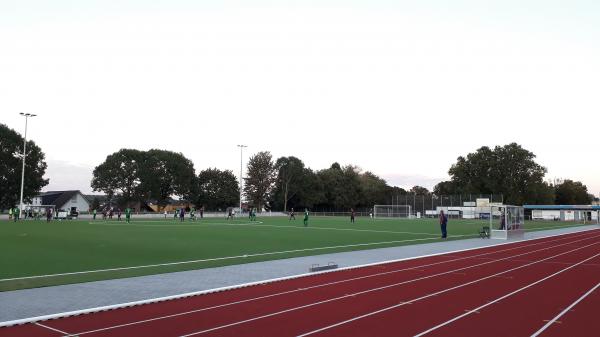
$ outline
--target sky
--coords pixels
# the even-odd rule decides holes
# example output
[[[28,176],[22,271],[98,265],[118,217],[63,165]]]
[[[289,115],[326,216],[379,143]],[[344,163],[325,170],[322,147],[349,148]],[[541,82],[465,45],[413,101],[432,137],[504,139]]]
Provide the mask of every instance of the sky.
[[[122,148],[148,149],[157,148],[180,152],[193,161],[197,171],[213,166],[240,174],[240,151],[236,144],[246,144],[243,160],[260,151],[270,151],[274,157],[295,155],[316,171],[336,162],[355,165],[385,178],[389,184],[409,188],[415,184],[430,188],[448,177],[448,168],[461,156],[482,147],[517,143],[537,155],[536,161],[548,169],[546,179],[580,179],[592,194],[600,195],[600,158],[598,154],[600,115],[600,1],[519,0],[391,1],[282,1],[153,1],[131,0],[65,1],[1,0],[0,5],[0,122],[22,133],[25,123],[20,111],[39,115],[29,121],[28,134],[46,153],[50,183],[44,190],[77,189],[89,193],[93,168],[103,162],[106,156]]]

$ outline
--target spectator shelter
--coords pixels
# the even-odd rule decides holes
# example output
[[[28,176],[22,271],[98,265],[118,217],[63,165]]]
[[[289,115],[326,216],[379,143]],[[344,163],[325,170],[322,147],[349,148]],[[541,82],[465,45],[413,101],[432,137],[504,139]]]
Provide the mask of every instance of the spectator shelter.
[[[600,209],[600,205],[525,205],[524,208],[532,220],[545,220],[568,221],[583,222],[585,223],[590,222],[594,222],[598,223],[600,216],[599,217]]]

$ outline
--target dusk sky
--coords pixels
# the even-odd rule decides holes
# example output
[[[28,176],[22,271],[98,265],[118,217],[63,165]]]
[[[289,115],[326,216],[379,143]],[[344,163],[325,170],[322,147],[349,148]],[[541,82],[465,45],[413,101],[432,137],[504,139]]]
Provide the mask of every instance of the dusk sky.
[[[240,154],[236,144],[246,144],[244,160],[257,151],[271,151],[274,157],[295,155],[315,170],[326,168],[334,162],[357,165],[386,179],[389,184],[409,188],[415,184],[429,188],[448,177],[448,168],[460,157],[484,145],[491,147],[516,142],[537,155],[536,161],[548,169],[547,179],[566,178],[582,181],[597,197],[600,193],[600,131],[600,1],[501,0],[411,1],[144,1],[140,0],[66,1],[2,0],[0,6],[0,121],[22,134],[25,123],[19,112],[39,114],[29,123],[28,136],[46,153],[50,183],[44,190],[79,189],[88,193],[93,168],[119,148],[165,149],[181,152],[193,161],[197,171],[213,166],[239,174]]]

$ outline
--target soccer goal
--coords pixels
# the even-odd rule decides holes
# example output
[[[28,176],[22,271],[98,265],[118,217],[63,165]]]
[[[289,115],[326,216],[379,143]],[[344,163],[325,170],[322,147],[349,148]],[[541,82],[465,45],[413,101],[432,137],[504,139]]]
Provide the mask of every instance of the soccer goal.
[[[374,205],[373,210],[373,216],[375,219],[396,218],[410,218],[412,213],[411,212],[411,205]]]
[[[524,225],[525,216],[524,215],[524,208],[521,206],[502,205],[500,206],[491,206],[490,213],[491,214],[489,223],[490,227],[490,237],[493,239],[514,239],[523,238],[525,230]]]

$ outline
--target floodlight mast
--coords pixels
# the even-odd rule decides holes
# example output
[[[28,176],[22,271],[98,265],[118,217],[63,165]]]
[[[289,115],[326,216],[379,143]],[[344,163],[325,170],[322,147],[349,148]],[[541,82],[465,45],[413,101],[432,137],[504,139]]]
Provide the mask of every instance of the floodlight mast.
[[[240,192],[239,201],[239,211],[241,216],[242,210],[242,192],[243,180],[242,176],[243,158],[243,148],[244,148],[248,147],[245,145],[237,145],[240,149],[240,189],[239,194]]]
[[[24,179],[25,168],[26,154],[27,132],[28,120],[29,117],[33,117],[37,116],[35,114],[19,112],[20,115],[25,117],[25,122],[24,141],[22,159],[22,173],[21,182],[20,195],[19,214],[19,218],[22,218],[23,210],[23,201]]]

